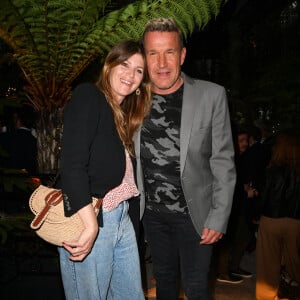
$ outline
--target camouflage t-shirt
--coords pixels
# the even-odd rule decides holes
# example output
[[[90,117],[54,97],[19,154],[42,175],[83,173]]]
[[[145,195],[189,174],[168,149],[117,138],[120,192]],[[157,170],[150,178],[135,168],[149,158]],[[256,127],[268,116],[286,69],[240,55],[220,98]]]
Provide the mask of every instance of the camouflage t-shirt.
[[[178,91],[168,95],[153,95],[153,103],[151,112],[144,122],[141,133],[141,160],[144,174],[144,178],[146,197],[146,207],[151,210],[169,213],[186,213],[188,212],[181,185],[180,178],[180,129],[181,113],[183,93],[183,85]]]

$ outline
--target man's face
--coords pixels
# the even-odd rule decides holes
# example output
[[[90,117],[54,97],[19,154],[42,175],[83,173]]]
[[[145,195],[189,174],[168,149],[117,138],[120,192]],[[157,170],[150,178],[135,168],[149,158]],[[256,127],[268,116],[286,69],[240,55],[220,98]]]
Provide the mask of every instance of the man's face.
[[[181,85],[183,81],[180,75],[181,69],[181,65],[183,64],[186,54],[186,48],[181,49],[179,39],[178,33],[174,32],[163,32],[155,31],[153,32],[146,32],[144,39],[144,44],[149,75],[152,83],[152,92],[159,94],[169,94],[175,92]]]
[[[238,137],[238,143],[240,154],[246,151],[247,149],[249,144],[248,140],[248,136],[245,132],[245,134],[239,134]]]

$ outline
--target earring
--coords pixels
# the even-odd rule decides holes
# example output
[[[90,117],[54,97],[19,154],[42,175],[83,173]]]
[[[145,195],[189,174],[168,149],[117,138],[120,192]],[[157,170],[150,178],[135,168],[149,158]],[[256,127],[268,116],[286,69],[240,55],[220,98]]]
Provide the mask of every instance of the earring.
[[[140,95],[141,92],[139,88],[137,88],[135,92],[137,96]]]

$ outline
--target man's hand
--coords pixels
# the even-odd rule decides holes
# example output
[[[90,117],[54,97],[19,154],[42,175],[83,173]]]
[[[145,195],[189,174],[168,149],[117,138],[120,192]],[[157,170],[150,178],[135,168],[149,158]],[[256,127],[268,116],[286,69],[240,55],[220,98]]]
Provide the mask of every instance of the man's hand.
[[[259,194],[257,190],[252,186],[252,183],[247,183],[249,184],[244,184],[244,189],[247,194],[247,198],[253,198],[258,196]]]
[[[211,244],[215,243],[221,239],[223,235],[223,233],[205,227],[202,232],[200,244]]]

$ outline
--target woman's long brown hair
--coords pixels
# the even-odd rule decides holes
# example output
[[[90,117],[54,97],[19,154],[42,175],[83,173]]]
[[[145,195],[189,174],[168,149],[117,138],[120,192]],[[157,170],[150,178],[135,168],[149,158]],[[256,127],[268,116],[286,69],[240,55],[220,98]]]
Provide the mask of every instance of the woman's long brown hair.
[[[151,105],[151,87],[146,65],[146,61],[145,63],[143,79],[139,87],[140,93],[133,92],[133,93],[125,97],[121,104],[121,105],[114,99],[111,91],[110,76],[111,69],[122,63],[135,54],[141,54],[145,62],[145,57],[143,49],[140,43],[132,40],[125,40],[114,46],[108,54],[105,60],[100,77],[96,84],[104,94],[113,111],[116,127],[119,135],[125,147],[132,156],[134,153],[133,134],[141,124],[145,116],[149,113]]]
[[[300,136],[298,130],[286,130],[286,131],[279,133],[276,139],[275,146],[274,144],[273,151],[271,161],[271,165],[283,166],[287,166],[295,171],[297,176],[297,179],[300,180]]]

